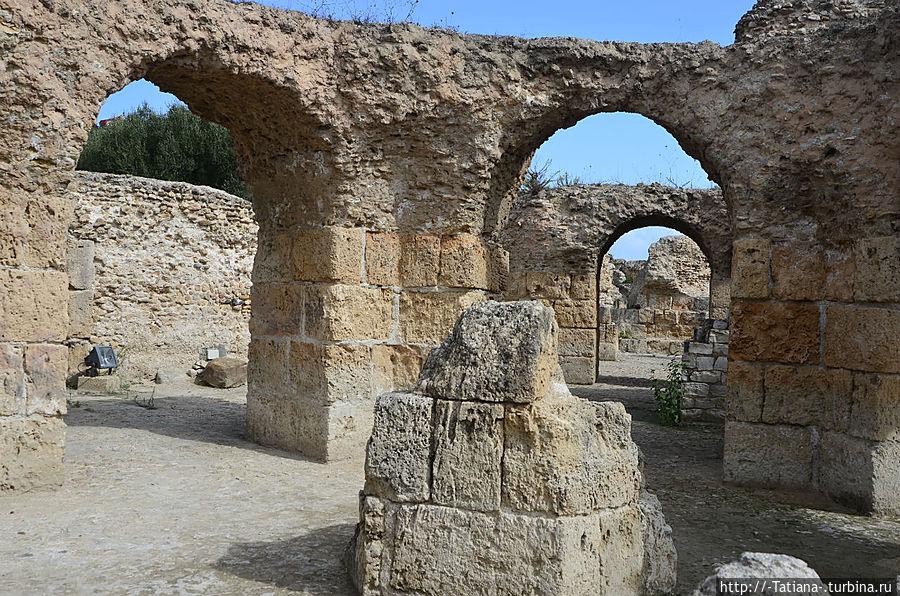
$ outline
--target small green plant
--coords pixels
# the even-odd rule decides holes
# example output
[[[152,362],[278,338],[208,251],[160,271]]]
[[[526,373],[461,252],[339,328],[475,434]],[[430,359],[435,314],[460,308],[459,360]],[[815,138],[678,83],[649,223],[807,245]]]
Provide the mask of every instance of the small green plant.
[[[619,338],[622,339],[630,339],[632,338],[630,330],[627,329],[621,332],[620,331]]]
[[[678,359],[673,359],[666,365],[666,376],[664,380],[653,379],[653,390],[655,399],[657,403],[657,412],[662,422],[667,425],[676,426],[680,423],[681,401],[684,395],[684,389],[682,385],[682,378],[685,368],[682,362]]]

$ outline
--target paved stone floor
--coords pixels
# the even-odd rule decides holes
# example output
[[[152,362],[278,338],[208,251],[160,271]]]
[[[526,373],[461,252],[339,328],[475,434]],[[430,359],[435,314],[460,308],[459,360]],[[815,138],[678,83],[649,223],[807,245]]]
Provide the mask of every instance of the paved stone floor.
[[[353,592],[340,560],[357,516],[356,495],[362,484],[362,461],[323,465],[244,441],[244,389],[216,390],[186,384],[156,389],[155,409],[144,408],[151,387],[139,387],[122,396],[71,395],[65,485],[58,491],[0,495],[0,594],[349,594]],[[629,357],[604,372],[606,383],[572,389],[588,399],[617,399],[625,402],[634,417],[633,435],[645,454],[647,485],[660,496],[667,520],[673,525],[679,556],[679,594],[687,594],[718,562],[732,559],[745,550],[784,552],[802,557],[825,576],[891,576],[900,572],[900,520],[888,521],[815,510],[793,495],[724,487],[720,479],[722,440],[720,427],[700,426],[672,429],[656,425],[647,378],[651,369],[662,370],[665,358]]]

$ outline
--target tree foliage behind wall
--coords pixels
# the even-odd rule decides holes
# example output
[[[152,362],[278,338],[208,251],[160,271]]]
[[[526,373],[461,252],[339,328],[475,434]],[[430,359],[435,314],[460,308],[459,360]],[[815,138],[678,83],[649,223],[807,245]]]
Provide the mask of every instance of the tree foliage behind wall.
[[[250,198],[245,183],[239,178],[230,135],[224,127],[208,122],[193,114],[184,105],[174,105],[164,114],[157,114],[146,103],[135,111],[102,127],[93,127],[77,164],[78,169],[105,173],[126,174],[171,181],[180,181],[217,188],[238,196]]]

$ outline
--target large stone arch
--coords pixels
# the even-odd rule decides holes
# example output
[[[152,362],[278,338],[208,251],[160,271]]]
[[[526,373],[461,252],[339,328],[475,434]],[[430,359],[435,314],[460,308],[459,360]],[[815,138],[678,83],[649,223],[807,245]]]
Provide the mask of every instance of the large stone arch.
[[[552,301],[557,310],[561,341],[561,364],[569,382],[590,383],[595,380],[597,361],[616,359],[619,331],[616,324],[609,320],[609,310],[597,308],[595,293],[572,290],[581,286],[594,287],[600,271],[602,258],[617,239],[628,231],[649,225],[667,226],[684,233],[698,245],[711,269],[708,317],[727,320],[731,269],[731,229],[729,215],[720,190],[682,189],[658,185],[601,185],[562,186],[520,195],[497,239],[510,253],[510,281],[507,294],[512,298],[541,298]],[[677,317],[677,313],[667,312],[666,317]],[[697,324],[692,318],[689,328]]]
[[[406,25],[335,23],[246,3],[159,0],[152,3],[14,0],[2,14],[3,100],[7,115],[0,130],[2,345],[10,382],[0,420],[4,465],[0,486],[29,487],[59,480],[63,430],[59,418],[63,375],[56,368],[66,321],[62,259],[70,209],[61,198],[92,115],[108,92],[143,73],[175,92],[183,73],[218,70],[246,106],[256,90],[279,114],[229,116],[246,178],[265,203],[256,210],[263,227],[253,298],[261,307],[253,340],[282,370],[255,377],[289,382],[250,390],[270,400],[260,411],[278,421],[316,412],[305,429],[293,423],[260,439],[309,451],[320,458],[355,453],[363,441],[366,398],[340,386],[375,388],[376,344],[391,385],[400,385],[393,362],[415,362],[469,300],[501,290],[506,263],[491,241],[531,151],[554,130],[598,111],[627,110],[645,115],[668,129],[720,185],[732,210],[733,234],[729,421],[726,425],[726,479],[822,492],[869,510],[897,511],[898,452],[896,413],[898,265],[896,189],[900,183],[898,153],[896,71],[900,8],[878,0],[804,0],[787,7],[765,0],[737,25],[735,44],[641,44],[563,39],[527,40],[470,36]],[[322,390],[299,402],[290,376],[304,361],[288,345],[306,348]],[[229,119],[183,89],[179,93],[210,120]],[[354,346],[365,346],[369,372],[356,378]],[[44,370],[40,387],[25,391],[26,371]],[[361,303],[385,316],[355,318]],[[315,173],[305,191],[297,183]],[[409,264],[429,263],[423,273]]]

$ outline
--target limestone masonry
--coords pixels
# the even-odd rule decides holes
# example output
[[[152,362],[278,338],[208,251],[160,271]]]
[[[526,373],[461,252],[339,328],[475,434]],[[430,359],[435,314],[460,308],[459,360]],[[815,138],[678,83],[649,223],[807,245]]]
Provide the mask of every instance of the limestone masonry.
[[[553,311],[537,302],[481,303],[466,309],[445,341],[430,353],[414,391],[386,393],[377,399],[373,432],[366,449],[366,484],[360,496],[360,522],[347,554],[348,567],[361,594],[468,594],[485,592],[508,594],[586,594],[616,595],[669,593],[675,585],[675,549],[657,499],[644,491],[637,446],[631,441],[630,418],[621,403],[592,403],[571,396],[563,380],[556,355],[557,331]]]
[[[250,278],[256,247],[257,226],[249,202],[215,189],[176,182],[165,182],[129,176],[77,172],[70,193],[74,208],[67,257],[69,280],[69,375],[74,374],[92,344],[109,344],[115,347],[121,362],[120,374],[129,379],[154,378],[157,369],[178,369],[186,373],[198,357],[198,349],[225,344],[229,353],[246,357],[249,342]]]
[[[62,481],[70,276],[66,272],[68,230],[73,222],[73,167],[102,101],[130,81],[144,77],[187,103],[193,113],[229,128],[259,228],[252,276],[247,415],[248,437],[319,459],[361,457],[375,415],[374,398],[386,390],[408,388],[426,351],[441,341],[464,308],[490,295],[572,301],[572,316],[581,316],[580,301],[595,300],[597,258],[620,233],[652,222],[673,227],[695,240],[710,264],[709,318],[730,321],[723,478],[739,484],[794,489],[839,500],[863,511],[888,514],[900,512],[900,388],[900,202],[900,114],[897,72],[900,43],[900,5],[882,0],[761,0],[736,24],[734,44],[661,44],[479,36],[414,26],[336,22],[243,2],[176,0],[10,0],[0,10],[0,104],[0,376],[0,487],[5,490],[53,486]],[[602,209],[604,190],[522,197],[517,193],[534,151],[555,132],[595,113],[638,112],[665,127],[721,188],[721,193],[646,187],[630,195],[640,208]],[[598,322],[559,330],[559,352],[576,368],[591,371],[590,346],[599,345]],[[589,219],[603,229],[594,236],[578,235]],[[572,258],[563,271],[549,266],[567,252]]]

